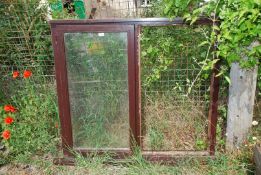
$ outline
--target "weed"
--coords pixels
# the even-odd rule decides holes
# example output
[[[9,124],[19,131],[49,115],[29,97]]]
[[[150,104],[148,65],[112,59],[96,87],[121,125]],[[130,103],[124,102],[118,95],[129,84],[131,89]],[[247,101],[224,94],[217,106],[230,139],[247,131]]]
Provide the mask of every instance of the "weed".
[[[163,95],[155,94],[152,96],[146,96],[146,101],[143,105],[143,112],[145,123],[143,127],[143,131],[145,132],[144,143],[145,149],[160,150],[202,150],[206,149],[207,144],[206,142],[207,138],[206,136],[207,120],[202,107],[197,105],[192,99],[180,98],[182,101],[177,101],[178,95],[172,95],[176,92],[170,92]]]

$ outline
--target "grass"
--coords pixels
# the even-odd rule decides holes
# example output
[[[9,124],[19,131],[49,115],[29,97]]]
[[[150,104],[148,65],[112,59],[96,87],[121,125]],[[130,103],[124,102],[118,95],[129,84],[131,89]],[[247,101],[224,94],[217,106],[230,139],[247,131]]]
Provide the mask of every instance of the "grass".
[[[19,109],[12,132],[12,139],[4,153],[0,152],[0,174],[98,174],[111,175],[109,174],[127,175],[146,174],[150,175],[157,174],[163,175],[174,174],[221,174],[253,174],[252,147],[255,143],[251,138],[248,144],[236,153],[232,154],[218,153],[215,160],[209,159],[202,161],[191,158],[180,162],[173,166],[153,164],[144,160],[138,151],[131,157],[127,158],[125,163],[120,163],[111,159],[110,155],[106,154],[102,156],[96,155],[86,158],[76,154],[76,166],[57,166],[53,164],[53,158],[62,156],[60,151],[56,148],[56,144],[60,142],[60,136],[55,125],[58,118],[56,99],[53,82],[45,81],[40,76],[52,73],[53,65],[49,27],[45,21],[46,9],[36,10],[37,5],[22,3],[24,4],[4,5],[0,6],[3,13],[3,43],[4,48],[2,53],[6,53],[6,57],[2,57],[1,64],[13,65],[12,69],[20,69],[20,71],[34,67],[33,78],[37,81],[27,81],[27,84],[11,79],[11,68],[4,71],[1,66],[1,72],[4,78],[0,81],[1,85],[0,98],[1,105],[8,103],[12,103]],[[145,147],[158,150],[167,149],[193,149],[200,150],[206,148],[206,117],[203,109],[197,102],[189,98],[178,104],[175,99],[180,97],[175,93],[171,95],[153,95],[148,97],[143,105],[144,118]],[[184,84],[174,84],[175,87],[187,86],[192,82],[187,82],[190,78],[195,76],[198,70],[195,61],[200,62],[205,56],[204,52],[196,46],[202,41],[201,30],[195,29],[181,29],[167,32],[166,28],[148,32],[148,38],[142,42],[147,49],[143,49],[142,56],[146,55],[148,71],[154,70],[144,75],[155,81],[159,73],[168,80],[175,75],[180,75],[171,80],[182,80]],[[98,100],[94,99],[90,102],[82,101],[79,97],[76,103],[76,109],[80,103],[87,111],[87,115],[79,116],[80,111],[76,112],[76,118],[85,118],[85,120],[76,121],[74,128],[79,130],[79,140],[86,143],[79,143],[79,145],[85,145],[94,147],[108,145],[126,145],[125,135],[127,129],[125,111],[120,111],[123,102],[117,100],[119,96],[107,93]],[[104,61],[93,62],[92,68],[100,66],[101,74],[97,76],[106,79],[105,75],[109,76],[104,70],[108,65],[111,70],[119,70],[121,63],[116,60],[119,56],[124,57],[124,53],[116,52],[112,55],[109,51],[110,60],[104,57],[110,64]],[[72,47],[68,47],[77,52],[72,54],[72,61],[76,61],[76,67],[86,73],[89,67],[85,68],[77,51]],[[94,46],[86,49],[100,60],[99,51],[105,49],[96,43],[96,54]],[[260,124],[252,131],[252,136],[256,136],[260,141],[261,126]],[[103,102],[103,97],[107,97],[106,104],[102,110],[99,104]],[[254,119],[261,122],[259,108]],[[91,115],[100,109],[102,116]],[[76,41],[76,45],[81,40],[89,40],[80,36]],[[176,60],[173,62],[168,59],[170,55],[174,55]],[[116,72],[120,78],[124,78],[124,72]],[[190,72],[177,70],[183,68],[194,70]],[[114,48],[120,48],[113,38],[114,44]],[[198,89],[206,92],[208,91],[199,85]],[[168,72],[165,68],[176,68]],[[87,99],[97,97],[90,94]],[[108,116],[114,118],[108,123]],[[36,73],[42,68],[44,73]],[[26,48],[25,52],[21,52],[21,48]],[[86,103],[92,107],[86,108]],[[111,96],[118,96],[112,100]],[[101,87],[101,92],[106,92]],[[104,164],[109,160],[110,164]],[[164,51],[156,50],[160,48]]]
[[[189,98],[182,98],[173,91],[163,95],[155,94],[146,96],[142,104],[144,120],[143,130],[144,132],[144,143],[145,149],[152,150],[204,150],[207,146],[207,116],[204,108],[195,101]],[[73,117],[72,121],[75,146],[101,148],[120,147],[124,147],[128,146],[128,117],[128,103],[125,103],[121,100],[127,100],[117,92],[110,91],[111,95],[101,89],[101,90],[91,94],[83,98],[71,98],[73,104],[79,104],[79,106],[73,107]]]
[[[207,145],[206,141],[207,139],[207,118],[206,113],[204,107],[191,99],[187,97],[182,97],[178,94],[172,91],[164,94],[153,93],[152,95],[148,95],[144,96],[143,108],[144,122],[143,128],[145,135],[144,139],[144,143],[145,149],[152,150],[202,150],[206,149]]]
[[[72,174],[79,175],[85,174],[96,175],[102,174],[107,175],[137,175],[141,174],[150,175],[171,175],[180,174],[203,175],[214,175],[235,174],[239,175],[248,174],[253,174],[253,170],[251,170],[251,162],[245,162],[244,157],[246,156],[245,153],[240,152],[233,154],[220,154],[218,153],[215,159],[207,159],[203,161],[198,161],[200,160],[190,158],[182,161],[173,166],[167,165],[162,165],[154,163],[150,163],[146,161],[138,154],[126,159],[126,163],[121,163],[114,161],[112,161],[109,155],[99,156],[95,156],[91,158],[84,158],[80,155],[76,156],[76,165],[72,167],[73,166],[54,166],[52,163],[52,159],[48,158],[44,159],[41,157],[35,157],[28,162],[29,164],[14,163],[4,168],[14,172],[31,172],[31,174],[59,174],[68,175]],[[110,161],[110,164],[105,164],[104,161]]]
[[[107,92],[101,90],[82,98],[75,99],[74,104],[81,104],[73,112],[73,121],[72,119],[75,146],[86,147],[104,148],[105,147],[124,147],[128,146],[128,131],[129,127],[128,118],[128,104],[126,101],[125,96],[115,91],[109,91],[110,95],[106,94]],[[80,110],[82,106],[84,110]]]
[[[15,96],[11,95],[10,98],[15,99],[16,103],[20,110],[20,128],[19,133],[26,132],[21,137],[16,139],[15,145],[17,145],[16,152],[12,157],[9,164],[0,167],[0,174],[41,174],[45,175],[52,174],[63,174],[61,175],[81,174],[100,175],[98,174],[111,175],[136,175],[140,174],[151,175],[162,175],[185,174],[201,175],[246,174],[253,174],[254,168],[252,160],[252,147],[255,143],[251,140],[248,146],[243,148],[235,153],[231,154],[217,153],[216,159],[207,159],[204,161],[190,158],[179,162],[173,166],[162,165],[148,162],[142,158],[138,150],[132,157],[127,158],[125,163],[120,163],[111,159],[111,155],[107,154],[102,156],[96,155],[92,157],[84,158],[80,155],[76,155],[76,166],[57,166],[53,164],[53,158],[62,156],[58,149],[54,147],[54,143],[58,142],[59,134],[51,138],[47,135],[50,130],[53,132],[52,136],[54,136],[54,123],[53,119],[57,118],[57,108],[52,90],[53,86],[47,85],[41,88],[34,86],[28,86],[19,90]],[[160,100],[155,100],[155,98],[160,99],[155,95],[153,100],[152,96],[146,104],[147,112],[153,114],[146,122],[151,127],[157,127],[165,135],[169,129],[168,125],[173,125],[177,127],[180,136],[188,134],[183,132],[183,128],[190,128],[201,133],[205,119],[202,108],[197,106],[192,100],[185,102],[183,107],[176,107],[177,105],[171,96],[161,96]],[[260,130],[261,126],[260,124],[254,128],[252,135],[257,136],[260,141]],[[195,148],[195,142],[197,138],[194,132],[190,141],[191,147]],[[254,119],[260,122],[260,114],[257,109],[256,115]],[[165,138],[162,140],[181,139],[182,137],[173,138]],[[40,133],[36,134],[32,134],[32,130]],[[21,121],[26,120],[30,124]],[[25,87],[23,83],[20,87]],[[38,111],[36,116],[34,111]],[[174,113],[177,117],[172,117]],[[110,164],[103,163],[109,161]],[[33,105],[30,106],[31,100]],[[29,81],[24,83],[31,83]],[[45,95],[47,91],[50,92]],[[203,137],[206,135],[200,135]],[[174,146],[172,148],[178,148]],[[160,149],[165,147],[159,147]]]
[[[141,34],[141,64],[142,108],[144,145],[146,150],[205,150],[207,146],[207,112],[206,108],[209,97],[208,90],[210,80],[206,77],[203,78],[203,74],[199,75],[201,66],[200,65],[207,55],[207,47],[197,47],[205,38],[204,34],[209,35],[208,27],[182,27],[173,26],[169,27],[144,27]]]
[[[14,122],[8,126],[1,122],[1,126],[7,128],[11,133],[11,138],[7,141],[1,139],[0,142],[4,145],[4,149],[0,150],[0,154],[1,164],[15,160],[21,160],[22,162],[26,162],[28,158],[34,155],[40,155],[49,152],[53,154],[56,151],[55,148],[59,140],[58,133],[58,128],[56,128],[56,123],[58,123],[58,113],[54,83],[44,78],[39,79],[40,72],[33,72],[34,76],[28,79],[19,78],[17,79],[10,79],[12,78],[2,79],[2,82],[8,82],[9,88],[0,90],[4,95],[6,97],[0,100],[1,108],[1,118],[10,115],[14,118]],[[2,106],[7,104],[12,104],[17,109],[17,113],[7,113],[2,110]],[[2,133],[2,129],[0,126],[0,130]]]

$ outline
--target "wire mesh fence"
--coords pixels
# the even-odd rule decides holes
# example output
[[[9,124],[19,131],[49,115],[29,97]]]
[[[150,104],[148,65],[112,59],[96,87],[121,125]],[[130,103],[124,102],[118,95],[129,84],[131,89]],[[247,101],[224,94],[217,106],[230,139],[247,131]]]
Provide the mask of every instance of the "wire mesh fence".
[[[181,26],[175,26],[173,27],[144,27],[141,36],[141,62],[142,106],[143,127],[142,125],[143,135],[143,146],[145,150],[171,151],[176,150],[202,150],[206,149],[208,144],[207,139],[207,128],[208,124],[207,119],[210,80],[207,75],[204,79],[202,75],[206,74],[209,75],[209,72],[202,72],[202,65],[199,64],[212,55],[208,55],[208,46],[199,46],[210,33],[210,26],[204,26],[191,27]]]
[[[204,39],[204,32],[207,33],[207,28],[190,26],[190,27],[150,28],[144,28],[141,37],[141,42],[142,98],[143,130],[144,149],[155,150],[178,150],[182,149],[189,150],[201,150],[207,148],[206,128],[207,122],[206,118],[209,96],[209,81],[208,77],[198,77],[201,70],[201,64],[206,57],[207,51],[207,47],[199,47],[199,45]],[[11,80],[13,70],[23,71],[27,69],[31,70],[34,74],[33,78],[37,87],[43,84],[54,84],[54,62],[51,41],[51,34],[47,20],[48,12],[48,4],[39,4],[39,1],[27,1],[26,3],[19,1],[6,1],[0,1],[0,71],[1,75],[0,82],[1,89],[0,94],[0,100],[7,99],[10,94],[23,86]],[[150,1],[146,0],[139,1],[115,0],[105,0],[97,2],[96,10],[92,15],[93,19],[116,18],[124,18],[153,17],[158,16],[151,11],[156,8]],[[98,44],[98,46],[87,48],[92,53],[102,51]],[[116,80],[111,81],[104,79],[102,83],[108,85],[116,83]],[[111,92],[111,89],[101,88],[104,92]],[[109,74],[117,71],[115,67],[115,70],[109,70]],[[101,85],[100,82],[94,82],[95,86]],[[225,105],[226,102],[226,92],[223,99]],[[83,96],[81,94],[76,94],[75,97]],[[16,86],[16,88],[10,88]]]
[[[14,70],[18,70],[27,68],[32,70],[34,72],[42,72],[42,76],[53,78],[54,76],[54,64],[52,51],[49,25],[47,20],[48,16],[48,8],[49,4],[36,1],[5,0],[0,2],[0,14],[1,12],[0,20],[1,22],[0,27],[1,31],[0,36],[1,36],[0,43],[0,60],[2,79],[8,75]],[[97,10],[94,14],[95,19],[106,18],[118,18],[137,17],[135,1],[107,0],[109,1],[99,1],[96,6]]]
[[[98,2],[96,7],[96,11],[94,12],[92,17],[95,19],[118,18],[135,18],[144,17],[150,9],[151,5],[151,2],[148,0],[103,0]]]
[[[2,86],[1,91],[1,96],[8,96],[8,94],[12,94],[10,91],[15,88],[10,88],[10,82],[15,83],[17,82],[11,81],[13,71],[18,71],[22,72],[27,69],[32,71],[34,75],[32,78],[38,81],[34,82],[39,85],[43,83],[53,82],[54,78],[54,66],[49,25],[46,19],[47,10],[47,6],[39,6],[39,2],[33,1],[30,3],[18,1],[14,1],[10,2],[6,1],[0,3],[0,31],[1,29],[0,38],[0,63],[1,83]],[[19,84],[15,85],[19,87]]]
[[[182,27],[143,28],[141,36],[141,71],[143,124],[144,149],[149,150],[201,150],[207,147],[206,129],[207,125],[206,110],[207,112],[209,79],[204,80],[197,77],[201,67],[198,62],[203,61],[206,56],[207,48],[198,46],[208,31],[202,27]],[[1,74],[5,75],[1,79],[3,90],[2,96],[8,96],[12,71],[30,69],[34,74],[34,83],[40,86],[45,83],[54,84],[54,65],[49,26],[47,20],[47,6],[41,6],[37,3],[1,3],[1,24],[2,36],[0,41],[1,49]],[[73,50],[73,60],[69,60],[68,65],[74,65],[74,73],[69,76],[70,88],[73,92],[71,100],[72,106],[71,112],[76,116],[73,120],[75,125],[74,136],[77,145],[89,146],[104,146],[105,143],[98,142],[105,139],[106,133],[99,136],[104,139],[99,139],[91,145],[87,140],[86,135],[100,138],[95,135],[85,133],[88,132],[101,134],[102,132],[88,123],[88,127],[79,128],[76,124],[92,119],[102,119],[93,116],[93,114],[104,116],[103,122],[110,124],[114,121],[119,124],[124,117],[116,117],[122,119],[115,121],[116,114],[125,112],[118,109],[122,106],[120,91],[124,94],[121,89],[110,89],[123,82],[109,76],[113,74],[120,79],[123,74],[118,67],[108,67],[109,69],[96,70],[97,65],[102,66],[103,64],[110,65],[105,59],[103,63],[94,59],[97,54],[103,55],[104,49],[117,54],[120,47],[112,48],[112,44],[98,42],[94,42],[83,49],[79,46],[78,50]],[[150,6],[136,3],[132,1],[104,1],[99,3],[93,18],[120,18],[138,17],[144,15]],[[116,140],[122,137],[112,130],[112,136],[116,141],[108,138],[107,146],[123,143],[129,140]],[[87,52],[90,57],[87,68],[82,69],[85,63],[81,56],[75,56]],[[104,105],[103,112],[97,105],[105,102],[108,96],[110,103]],[[119,65],[115,56],[112,60],[113,65]],[[96,97],[96,102],[89,103],[88,99]],[[123,126],[121,133],[128,133],[128,129]],[[80,45],[79,41],[72,38],[75,46]],[[66,45],[69,50],[75,49],[72,45]],[[122,127],[113,125],[113,129]],[[88,77],[84,72],[89,72]],[[79,118],[80,113],[83,117]]]

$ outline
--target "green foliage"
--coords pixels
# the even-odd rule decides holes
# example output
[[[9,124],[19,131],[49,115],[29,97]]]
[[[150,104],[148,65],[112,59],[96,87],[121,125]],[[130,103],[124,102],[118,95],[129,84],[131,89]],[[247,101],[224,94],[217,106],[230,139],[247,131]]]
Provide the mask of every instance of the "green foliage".
[[[2,56],[0,58],[1,63],[8,65],[14,65],[14,70],[22,66],[26,67],[29,66],[37,66],[40,68],[37,70],[33,70],[34,72],[38,71],[42,71],[46,74],[52,70],[49,65],[53,63],[52,48],[51,44],[50,29],[48,24],[46,20],[47,10],[47,6],[42,5],[39,9],[39,1],[31,1],[31,3],[0,3],[0,11],[1,15],[0,28],[1,32],[0,35],[1,39],[0,44],[1,52]]]
[[[252,48],[249,47],[253,42],[258,41],[260,42],[261,24],[261,17],[260,13],[261,7],[261,0],[248,1],[250,0],[223,0],[213,1],[213,0],[206,3],[202,1],[166,1],[166,5],[165,12],[169,17],[178,16],[176,15],[183,16],[193,24],[199,16],[206,16],[213,20],[213,30],[211,39],[211,43],[218,42],[218,50],[216,53],[216,55],[222,58],[228,64],[222,67],[223,70],[221,74],[226,74],[231,64],[232,63],[238,61],[243,68],[251,68],[256,65],[259,64],[258,59],[261,54],[261,48],[260,44],[258,44]],[[195,5],[193,11],[189,11],[189,6],[188,4],[193,2],[199,5],[197,9]],[[220,26],[218,26],[214,23],[220,23]],[[247,57],[249,59],[244,59]]]
[[[38,87],[33,85],[33,82],[27,81],[22,90],[13,95],[12,101],[14,101],[19,110],[17,118],[17,122],[15,124],[15,128],[13,132],[13,136],[9,143],[9,147],[12,153],[17,154],[22,154],[28,152],[33,153],[39,151],[43,153],[49,151],[49,145],[53,143],[57,134],[57,129],[55,128],[55,124],[58,120],[57,108],[56,103],[54,87],[51,85],[43,87]],[[43,81],[40,83],[44,83]]]
[[[57,3],[61,3],[59,2],[63,3],[62,2],[61,0],[47,0],[48,2],[48,3],[52,4]]]
[[[58,133],[55,123],[58,122],[58,118],[55,94],[55,89],[53,85],[53,80],[50,80],[49,75],[53,73],[53,61],[50,32],[50,28],[47,22],[47,5],[40,5],[39,0],[31,0],[26,3],[22,2],[12,3],[0,3],[1,21],[0,19],[1,39],[0,43],[1,55],[0,59],[1,65],[1,87],[0,92],[1,96],[0,103],[1,108],[7,104],[11,104],[19,110],[14,114],[8,114],[2,111],[0,117],[1,123],[0,132],[2,133],[3,128],[8,128],[11,132],[11,138],[5,141],[0,138],[0,145],[4,144],[5,147],[4,152],[0,151],[1,162],[12,160],[26,159],[30,154],[42,154],[50,151],[54,151]],[[25,69],[30,69],[33,73],[32,79],[12,79],[12,71],[17,70],[22,74]],[[11,126],[2,125],[4,119],[7,115],[11,115],[15,120]]]
[[[208,50],[210,46],[209,42],[202,44],[207,39],[210,32],[208,27],[198,27],[192,28],[183,26],[181,27],[144,27],[142,31],[141,40],[141,52],[142,72],[141,76],[143,87],[147,90],[167,90],[171,90],[159,84],[158,80],[165,81],[173,81],[170,83],[174,90],[184,93],[185,92],[191,93],[194,87],[200,87],[200,80],[205,80],[209,78],[209,69],[205,69],[208,67],[212,68],[214,62],[211,62],[211,56]],[[183,74],[187,69],[189,70],[193,69],[196,74],[190,74],[185,78]],[[156,89],[160,87],[162,89]],[[176,75],[176,77],[172,76]]]
[[[179,16],[183,16],[185,13],[189,13],[203,0],[199,1],[201,0],[163,0],[163,4],[165,5],[164,12],[165,15],[167,15],[172,18]]]
[[[196,150],[205,150],[206,149],[208,145],[207,145],[206,141],[199,139],[195,141],[197,142],[195,144]]]
[[[172,45],[174,44],[171,39],[172,38],[165,38],[163,35],[164,32],[171,32],[170,30],[159,29],[153,30],[154,29],[144,28],[141,40],[142,44],[142,48],[146,48],[146,50],[142,50],[141,56],[145,66],[143,70],[149,70],[149,67],[151,71],[147,72],[143,72],[142,77],[143,75],[144,85],[148,87],[154,82],[160,79],[162,73],[172,66],[173,60],[171,57],[174,53],[173,47]],[[165,35],[172,35],[169,33],[169,34],[165,33]]]
[[[207,104],[208,95],[200,93],[203,87],[208,86],[209,74],[209,69],[205,69],[208,67],[212,68],[214,63],[212,61],[212,55],[209,50],[211,46],[210,38],[210,29],[206,26],[193,27],[189,26],[165,26],[163,27],[143,27],[141,37],[141,67],[142,99],[142,114],[145,120],[144,128],[146,135],[143,139],[147,149],[158,150],[180,150],[188,149],[205,150],[207,146],[205,131],[205,115],[204,107],[200,106],[195,107],[193,99],[188,97],[196,96],[207,100],[203,102]],[[163,14],[162,9],[155,4],[152,8],[156,11],[149,11],[151,16],[159,16]],[[182,129],[187,127],[187,131]]]
[[[241,175],[250,173],[254,173],[250,171],[249,172],[248,166],[249,166],[246,162],[242,162],[239,160],[241,155],[243,154],[235,155],[226,155],[218,153],[215,159],[210,159],[207,161],[206,172],[204,173],[213,175],[220,174],[237,174]]]
[[[52,56],[49,27],[46,22],[47,6],[43,6],[39,9],[39,1],[35,0],[30,3],[12,4],[7,5],[0,3],[1,19],[0,25],[1,33],[1,54],[4,54],[0,61],[8,65],[14,65],[15,69],[27,68],[33,64],[35,79],[19,81],[11,80],[11,71],[7,72],[0,81],[2,87],[9,87],[1,89],[0,98],[1,105],[12,103],[20,110],[13,116],[15,119],[13,126],[11,140],[3,142],[8,149],[7,154],[3,156],[0,152],[0,164],[6,162],[7,159],[14,159],[27,163],[29,157],[33,154],[39,154],[55,150],[54,146],[57,138],[57,129],[54,127],[58,117],[54,88],[51,81],[41,78],[37,78],[52,72]],[[166,4],[164,12],[171,17],[184,14],[192,23],[197,19],[198,15],[205,14],[213,18],[211,13],[215,12],[221,17],[222,23],[220,27],[213,26],[212,36],[206,41],[199,41],[199,46],[205,48],[211,45],[216,36],[214,31],[219,31],[220,33],[217,38],[220,43],[218,54],[226,60],[228,65],[234,61],[239,61],[243,67],[249,68],[257,64],[257,59],[260,55],[260,46],[256,47],[250,51],[246,49],[253,40],[260,40],[260,16],[257,12],[260,8],[260,1],[256,0],[248,2],[247,0],[229,1],[222,1],[205,3],[202,7],[192,12],[198,5],[199,1],[164,0]],[[173,66],[173,60],[168,59],[174,55],[176,50],[170,48],[185,49],[183,42],[176,42],[169,37],[177,38],[178,34],[173,33],[170,29],[164,30],[160,29],[153,31],[149,29],[145,29],[142,38],[142,43],[147,49],[142,52],[142,58],[152,71],[148,72],[143,72],[143,79],[147,88],[154,88],[158,79],[164,78],[165,73]],[[209,161],[198,169],[193,166],[193,172],[196,168],[201,174],[242,174],[246,169],[246,163],[242,163],[225,155],[223,156],[217,156],[217,159]],[[136,155],[131,158],[133,162],[127,165],[127,170],[124,174],[179,174],[182,172],[176,167],[167,167],[149,163],[144,160],[141,155]],[[124,57],[119,52],[115,52],[112,56],[109,48],[100,54],[109,55],[108,60],[108,64],[101,64],[97,62],[82,64],[78,61],[77,53],[73,53],[78,69],[82,68],[99,67],[104,70],[107,66],[117,70],[117,65],[123,64],[117,59],[113,59]],[[102,171],[106,174],[103,162],[109,159],[96,157],[86,160],[78,155],[77,160],[78,166],[83,166],[98,174]],[[203,79],[207,79],[208,69],[213,69],[213,65],[217,60],[210,61],[206,52],[198,52],[199,57],[191,61],[199,68],[203,67]],[[115,104],[110,106],[114,112],[117,107],[121,105],[117,98],[113,98],[113,94],[106,93],[104,98],[105,102]],[[152,127],[151,136],[153,142],[160,147],[163,135]],[[122,74],[105,74],[102,72],[96,72],[95,76],[105,80],[110,77],[124,78]],[[100,109],[105,115],[101,118],[101,129],[92,136],[95,140],[95,134],[99,135],[107,134],[99,131],[104,131],[103,127],[103,123],[107,116],[112,116],[112,113],[106,113],[105,109]],[[189,84],[193,81],[189,79],[181,84],[176,84],[175,89],[184,92],[183,86]],[[205,148],[206,144],[202,139],[196,139],[196,148],[200,150]],[[67,12],[63,11],[56,14],[52,13],[54,18],[67,18]],[[218,138],[221,138],[222,128],[221,123],[218,127]],[[86,120],[83,115],[79,117],[81,118],[87,122],[92,118],[94,123],[96,118],[91,117]],[[157,13],[162,15],[162,7],[157,7]],[[198,36],[192,39],[189,34],[184,40],[195,40]],[[93,133],[91,125],[85,134]],[[7,115],[2,111],[0,118],[1,120]],[[240,58],[248,55],[249,62]],[[228,71],[228,67],[223,67],[224,74]],[[88,49],[93,48],[94,44],[89,44]],[[261,69],[259,69],[259,81],[261,77]],[[98,54],[93,53],[93,56],[99,58]],[[117,45],[117,40],[111,46]],[[223,140],[217,140],[221,145]],[[147,11],[147,13],[155,13],[152,11]],[[261,88],[260,81],[257,86]],[[243,50],[243,55],[238,51]],[[17,31],[11,33],[11,29]],[[2,131],[3,125],[1,125],[0,131]],[[191,171],[191,165],[187,170]],[[51,164],[47,164],[49,169]],[[101,87],[100,92],[104,91]],[[184,80],[183,77],[178,80]],[[159,4],[158,0],[155,4]],[[205,171],[200,171],[205,168]],[[108,86],[115,87],[107,84]]]
[[[11,138],[6,141],[2,141],[6,147],[8,151],[8,159],[16,158],[16,156],[23,155],[38,153],[43,153],[55,150],[56,138],[58,134],[55,125],[58,121],[57,107],[56,104],[55,93],[53,85],[47,85],[39,87],[31,80],[20,80],[23,81],[20,85],[22,88],[14,92],[8,101],[12,101],[12,104],[19,110],[14,114],[11,115],[14,116],[15,120],[12,126],[8,127],[11,133]],[[10,115],[3,112],[1,116],[1,120],[3,120],[2,116]],[[42,79],[40,83],[45,83]],[[18,88],[16,83],[15,89]]]
[[[233,62],[238,61],[242,67],[247,68],[251,68],[258,64],[258,59],[261,55],[261,45],[254,46],[253,48],[247,48],[255,41],[260,41],[261,37],[261,17],[260,13],[261,7],[261,1],[256,1],[238,0],[236,1],[225,1],[225,2],[219,14],[221,21],[220,30],[220,34],[218,35],[219,49],[218,55],[222,56],[227,61],[229,65]],[[249,57],[246,61],[244,57]]]
[[[149,139],[150,148],[153,150],[160,150],[164,145],[164,136],[163,132],[158,129],[160,128],[156,128],[154,125],[155,128],[153,128],[153,125],[152,127],[148,129],[149,136],[148,134],[148,136],[150,140]]]
[[[15,92],[8,101],[12,101],[12,104],[19,110],[14,114],[10,115],[15,118],[13,125],[7,128],[11,131],[11,139],[4,141],[3,139],[2,141],[5,145],[7,150],[9,151],[8,158],[9,159],[15,158],[16,156],[28,154],[32,154],[36,152],[41,152],[43,153],[52,149],[54,149],[54,145],[57,135],[57,128],[55,128],[55,124],[58,122],[58,118],[56,102],[54,88],[52,85],[37,86],[36,82],[29,80],[22,80],[20,84],[22,88],[16,87]],[[2,116],[11,116],[8,114],[2,113]],[[46,83],[43,79],[40,83]],[[6,105],[2,103],[1,106]]]

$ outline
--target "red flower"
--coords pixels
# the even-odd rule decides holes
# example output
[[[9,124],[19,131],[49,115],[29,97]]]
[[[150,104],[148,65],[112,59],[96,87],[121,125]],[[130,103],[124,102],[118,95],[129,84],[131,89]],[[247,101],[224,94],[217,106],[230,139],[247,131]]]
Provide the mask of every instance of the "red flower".
[[[10,138],[11,134],[12,133],[8,130],[4,130],[6,131],[3,131],[2,136],[5,140],[8,140]]]
[[[13,74],[13,78],[15,78],[19,77],[20,73],[18,71],[14,71]]]
[[[9,124],[13,123],[14,119],[12,117],[8,116],[9,117],[6,117],[4,121],[6,123],[4,124]]]
[[[23,74],[24,78],[29,78],[32,74],[32,72],[28,70],[25,70]]]
[[[16,112],[17,109],[11,105],[5,105],[4,108],[5,111],[8,112],[13,112],[11,113]]]

